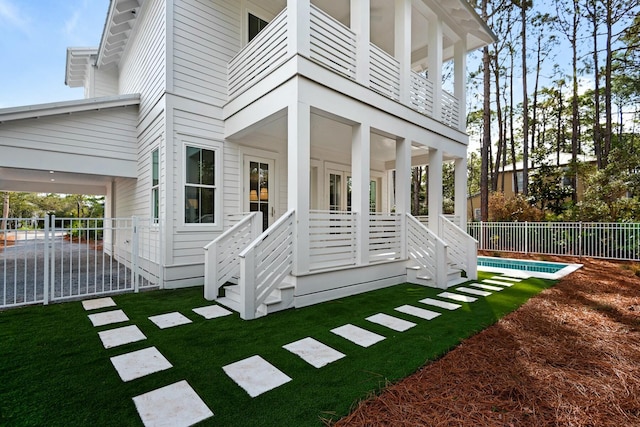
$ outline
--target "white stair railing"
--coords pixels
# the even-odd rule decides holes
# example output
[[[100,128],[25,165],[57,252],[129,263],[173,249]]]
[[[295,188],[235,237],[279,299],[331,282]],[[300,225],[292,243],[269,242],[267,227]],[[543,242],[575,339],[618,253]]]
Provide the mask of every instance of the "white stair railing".
[[[266,298],[275,290],[292,271],[293,264],[295,211],[290,210],[257,238],[244,250],[239,254],[240,260],[240,318],[247,320],[255,318],[258,307],[265,302]]]
[[[427,273],[435,282],[436,287],[441,288],[446,288],[447,282],[447,252],[448,248],[447,244],[419,221],[411,215],[407,213],[407,244],[408,254],[411,259],[417,263],[419,268],[425,270]]]
[[[471,236],[443,215],[440,215],[439,220],[440,232],[442,237],[449,245],[449,250],[448,254],[454,264],[466,272],[467,278],[471,280],[477,279],[477,249],[478,241]]]
[[[232,227],[217,238],[204,247],[205,253],[205,274],[204,295],[207,300],[213,300],[217,298],[219,288],[232,278],[240,275],[240,253],[252,243],[260,234],[262,230],[262,212],[253,212],[247,215]]]

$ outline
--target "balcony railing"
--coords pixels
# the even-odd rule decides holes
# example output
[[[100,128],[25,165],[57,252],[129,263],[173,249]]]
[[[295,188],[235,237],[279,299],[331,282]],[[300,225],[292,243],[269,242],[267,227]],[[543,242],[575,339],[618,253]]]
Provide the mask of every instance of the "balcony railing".
[[[261,81],[292,56],[289,40],[301,40],[305,37],[288,34],[289,30],[288,22],[289,18],[286,8],[228,63],[228,95],[230,99],[235,97]],[[309,59],[353,81],[357,80],[357,35],[350,29],[314,5],[310,5],[309,30]],[[456,129],[460,128],[460,102],[456,97],[444,91],[440,100],[434,100],[434,82],[414,72],[410,72],[406,89],[409,93],[407,105],[417,111]],[[368,78],[363,83],[373,90],[391,99],[399,101],[403,98],[402,94],[401,75],[403,71],[398,60],[375,45],[370,43],[368,55],[369,59],[367,74]],[[435,111],[440,111],[440,118],[434,115]],[[439,108],[433,107],[437,101]]]

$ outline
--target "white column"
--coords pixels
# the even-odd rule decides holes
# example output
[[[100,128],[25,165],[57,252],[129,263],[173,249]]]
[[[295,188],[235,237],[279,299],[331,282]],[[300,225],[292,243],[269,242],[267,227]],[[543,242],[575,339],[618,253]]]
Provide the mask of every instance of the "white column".
[[[434,96],[433,117],[438,120],[441,120],[442,78],[443,48],[443,29],[441,20],[437,18],[434,20],[430,20],[428,24],[428,78],[433,83],[434,89]]]
[[[301,274],[309,271],[309,216],[310,156],[310,105],[297,101],[288,106],[288,210],[295,209],[296,223],[294,238],[294,274]]]
[[[289,55],[299,54],[306,57],[310,57],[310,0],[287,0],[287,12],[288,16],[287,29],[287,35]]]
[[[462,131],[466,131],[466,61],[467,57],[466,40],[463,38],[454,45],[454,96],[458,99],[459,105],[459,129]]]
[[[467,213],[467,159],[465,157],[455,159],[454,168],[454,214],[460,218],[458,225],[461,228],[466,231]]]
[[[405,104],[409,104],[409,96],[411,64],[411,0],[395,0],[395,19],[394,56],[400,63],[400,101]]]
[[[440,235],[439,226],[439,217],[442,213],[443,197],[442,193],[443,161],[442,151],[430,147],[429,149],[428,180],[428,200],[429,228],[438,235]]]
[[[352,189],[351,208],[356,214],[357,228],[356,226],[357,262],[358,265],[365,265],[369,263],[369,193],[370,171],[370,128],[367,124],[353,125],[352,138]]]
[[[411,140],[400,138],[396,138],[396,166],[395,189],[395,211],[402,215],[401,250],[401,259],[407,259],[407,237],[406,214],[411,212],[410,190],[411,176]]]
[[[351,29],[356,33],[356,80],[367,87],[369,86],[370,50],[370,0],[351,0]]]

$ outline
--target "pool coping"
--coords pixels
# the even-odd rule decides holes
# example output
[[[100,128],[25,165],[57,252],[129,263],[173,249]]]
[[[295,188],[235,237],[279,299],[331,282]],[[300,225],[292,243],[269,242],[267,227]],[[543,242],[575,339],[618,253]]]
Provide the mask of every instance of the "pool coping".
[[[570,264],[546,261],[527,260],[511,258],[507,258],[483,256],[478,256],[478,259],[482,258],[487,259],[504,260],[524,262],[543,262],[549,264],[565,265],[565,267],[554,273],[550,273],[503,268],[499,267],[482,266],[478,265],[476,270],[495,273],[501,273],[512,277],[523,278],[533,277],[538,278],[554,280],[558,280],[567,275],[581,268],[584,264]]]

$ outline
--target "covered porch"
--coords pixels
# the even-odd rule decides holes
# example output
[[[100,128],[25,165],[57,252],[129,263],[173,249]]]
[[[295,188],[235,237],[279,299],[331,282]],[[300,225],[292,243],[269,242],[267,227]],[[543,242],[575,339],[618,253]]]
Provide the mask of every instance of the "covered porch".
[[[240,186],[246,212],[253,212],[205,249],[205,293],[208,299],[218,299],[218,289],[228,281],[238,281],[236,303],[250,306],[237,308],[244,317],[249,318],[269,312],[268,301],[274,292],[291,292],[289,306],[301,306],[405,282],[409,276],[414,282],[446,288],[450,269],[463,270],[472,278],[476,270],[467,257],[471,252],[462,223],[454,224],[442,216],[442,162],[454,162],[456,179],[455,204],[456,217],[463,221],[466,207],[466,146],[451,138],[372,107],[302,77],[296,77],[227,120],[227,142],[238,147],[244,171]],[[429,217],[426,226],[410,215],[411,166],[429,164]],[[229,251],[230,241],[238,249],[234,254]]]

